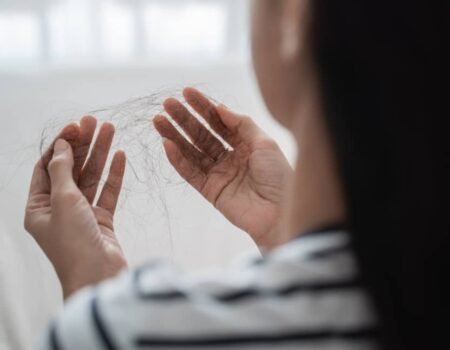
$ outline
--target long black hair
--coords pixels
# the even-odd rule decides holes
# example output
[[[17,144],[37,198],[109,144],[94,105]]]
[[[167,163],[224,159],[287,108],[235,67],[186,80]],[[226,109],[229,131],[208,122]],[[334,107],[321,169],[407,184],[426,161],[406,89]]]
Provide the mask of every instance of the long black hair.
[[[360,264],[363,280],[372,296],[380,321],[380,341],[385,349],[429,349],[446,337],[445,323],[439,326],[438,315],[450,315],[442,302],[450,296],[444,288],[450,252],[449,245],[450,221],[450,139],[446,121],[449,117],[447,91],[437,81],[447,84],[444,73],[448,64],[443,55],[448,42],[449,3],[430,1],[362,0],[310,0],[313,7],[313,48],[322,90],[328,127],[335,147],[341,177],[345,190],[350,226],[356,254]],[[439,348],[450,348],[443,344]],[[434,333],[426,333],[431,328]]]

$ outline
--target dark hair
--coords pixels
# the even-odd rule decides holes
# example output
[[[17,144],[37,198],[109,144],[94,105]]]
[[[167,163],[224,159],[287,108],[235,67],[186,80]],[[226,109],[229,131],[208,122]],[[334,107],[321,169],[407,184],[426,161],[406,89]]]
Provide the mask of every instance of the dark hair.
[[[438,314],[449,316],[448,309],[438,305],[450,296],[444,288],[449,257],[450,207],[450,141],[445,123],[449,115],[444,96],[447,92],[438,88],[437,80],[444,79],[444,68],[450,63],[442,56],[447,43],[449,8],[444,2],[379,0],[355,1],[312,0],[313,12],[312,43],[324,100],[327,123],[335,148],[349,212],[349,224],[364,283],[371,294],[380,322],[380,341],[384,349],[431,349],[446,337],[446,322],[440,325],[436,322]],[[433,329],[433,333],[426,333],[426,329]],[[425,306],[425,289],[428,300]]]

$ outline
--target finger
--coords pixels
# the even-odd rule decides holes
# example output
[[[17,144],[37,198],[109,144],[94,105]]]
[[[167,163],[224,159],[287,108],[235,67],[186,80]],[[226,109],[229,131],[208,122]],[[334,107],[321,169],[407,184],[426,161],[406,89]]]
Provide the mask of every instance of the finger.
[[[159,115],[154,118],[154,123],[155,127],[159,133],[162,137],[172,141],[177,145],[178,150],[182,153],[183,157],[190,161],[194,165],[206,173],[212,167],[213,163],[211,159],[207,157],[197,149],[188,141],[184,137],[170,122],[166,117]],[[174,167],[178,170],[178,168],[175,163]]]
[[[99,199],[97,203],[97,207],[100,207],[110,212],[113,216],[115,211],[118,201],[122,186],[126,163],[126,157],[124,151],[119,151],[115,153],[115,154],[111,163],[110,171],[108,177],[101,193]]]
[[[54,147],[53,156],[48,166],[48,169],[52,191],[52,196],[56,195],[62,192],[66,192],[69,190],[73,190],[76,186],[73,179],[72,172],[74,163],[72,150],[70,144],[66,141],[62,139],[58,139],[55,143]]]
[[[215,160],[221,156],[226,150],[222,143],[203,125],[193,116],[185,106],[177,100],[173,98],[169,98],[164,103],[164,107],[166,111],[173,119],[186,133],[197,148],[210,157]]]
[[[114,126],[109,123],[105,123],[101,127],[90,155],[81,173],[78,183],[78,185],[81,191],[85,196],[87,198],[88,202],[92,204],[96,194],[112,143],[115,131]]]
[[[80,132],[80,128],[76,123],[71,123],[63,128],[44,154],[41,156],[42,162],[42,166],[46,169],[53,156],[54,145],[57,139],[64,139],[70,144],[72,148],[75,147],[78,141]]]
[[[198,90],[191,87],[188,87],[183,90],[183,95],[187,102],[196,112],[200,114],[216,133],[232,146],[235,140],[232,133],[226,126],[221,119],[216,107],[214,103],[208,98]]]
[[[220,117],[223,122],[227,127],[235,136],[235,146],[240,143],[244,143],[250,146],[259,140],[268,138],[264,132],[250,117],[238,114],[229,109],[225,105],[221,105],[217,107],[217,112],[219,113]]]
[[[192,186],[198,191],[201,192],[206,182],[206,176],[204,172],[191,160],[186,157],[177,143],[169,139],[165,139],[163,144],[168,159],[171,164],[180,175],[183,178]]]
[[[89,151],[95,132],[97,124],[97,120],[91,116],[86,116],[81,119],[80,124],[80,131],[79,140],[77,144],[73,149],[74,159],[74,165],[73,174],[75,182],[77,184],[84,164],[87,158]]]
[[[79,133],[79,126],[73,123],[68,125],[59,133],[57,138],[52,143],[36,164],[34,168],[29,192],[30,196],[34,195],[43,194],[50,194],[51,188],[50,181],[48,173],[48,165],[52,158],[53,154],[54,145],[57,139],[60,138],[68,141],[71,145],[75,145],[78,139]]]

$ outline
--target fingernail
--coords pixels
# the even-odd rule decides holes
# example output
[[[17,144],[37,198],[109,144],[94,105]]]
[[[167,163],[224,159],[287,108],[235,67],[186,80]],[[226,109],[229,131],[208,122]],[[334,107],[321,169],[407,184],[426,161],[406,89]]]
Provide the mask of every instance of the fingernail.
[[[230,110],[227,105],[226,105],[222,103],[221,104],[220,103],[218,107],[221,108],[228,110]]]
[[[55,143],[54,148],[54,153],[55,155],[63,153],[66,151],[69,145],[66,141],[62,139],[58,139]]]

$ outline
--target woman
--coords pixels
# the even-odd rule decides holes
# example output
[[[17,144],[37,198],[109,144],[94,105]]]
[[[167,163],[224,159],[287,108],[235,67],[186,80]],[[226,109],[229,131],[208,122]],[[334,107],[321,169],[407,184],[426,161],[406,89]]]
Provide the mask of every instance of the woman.
[[[425,316],[424,300],[425,260],[429,271],[427,285],[433,286],[447,250],[449,228],[443,213],[448,212],[446,170],[449,146],[432,132],[443,130],[442,107],[430,84],[431,61],[443,35],[434,6],[409,2],[407,7],[387,1],[370,2],[286,0],[257,0],[253,8],[253,54],[256,73],[265,102],[275,118],[292,131],[300,153],[293,173],[276,144],[248,118],[211,102],[199,92],[189,87],[183,92],[188,103],[232,149],[228,149],[175,99],[167,99],[164,110],[187,132],[190,143],[161,115],[153,120],[163,139],[166,155],[178,172],[235,225],[245,230],[260,247],[270,250],[264,258],[221,275],[203,279],[181,275],[162,264],[152,264],[76,293],[81,288],[115,276],[127,263],[113,232],[113,218],[125,167],[125,155],[119,151],[114,157],[107,181],[94,207],[94,200],[115,129],[104,123],[86,161],[97,123],[91,116],[63,129],[52,149],[36,164],[24,224],[54,265],[66,297],[73,295],[45,338],[43,349],[219,348],[296,348],[325,349],[424,348]],[[426,345],[440,337],[435,333]]]

